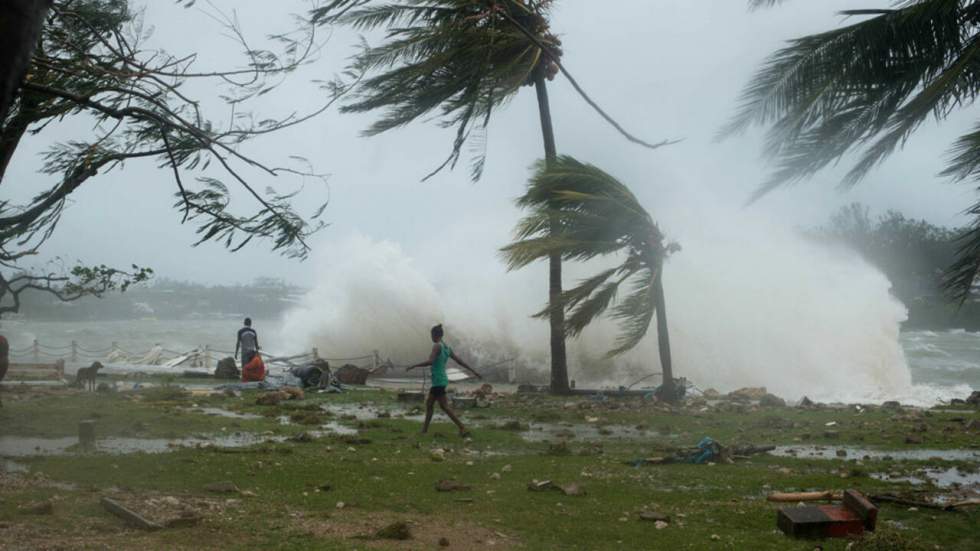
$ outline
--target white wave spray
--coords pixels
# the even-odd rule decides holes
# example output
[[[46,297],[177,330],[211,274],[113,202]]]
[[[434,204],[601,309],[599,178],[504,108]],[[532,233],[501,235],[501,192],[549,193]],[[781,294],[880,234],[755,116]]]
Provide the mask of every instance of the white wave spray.
[[[751,220],[736,213],[733,220],[686,228],[673,234],[685,247],[668,262],[665,277],[669,325],[676,375],[687,377],[697,385],[725,391],[744,386],[763,386],[783,397],[795,400],[805,395],[823,401],[878,401],[897,398],[920,403],[935,402],[938,393],[914,385],[898,338],[906,309],[889,294],[890,284],[884,276],[854,254],[801,236],[798,232],[766,221]],[[547,324],[527,317],[544,302],[544,271],[506,275],[495,259],[484,262],[481,279],[450,272],[431,275],[405,254],[399,245],[358,235],[349,238],[317,261],[317,283],[301,305],[285,317],[283,340],[292,350],[317,345],[326,357],[354,357],[376,349],[400,365],[425,358],[429,349],[428,327],[444,321],[455,342],[466,341],[466,352],[478,361],[519,355],[525,364],[547,370],[548,352]],[[585,381],[625,384],[636,374],[660,371],[654,329],[638,348],[611,364],[597,361],[614,341],[616,326],[603,321],[569,344],[571,375]],[[567,283],[589,271],[571,265]]]

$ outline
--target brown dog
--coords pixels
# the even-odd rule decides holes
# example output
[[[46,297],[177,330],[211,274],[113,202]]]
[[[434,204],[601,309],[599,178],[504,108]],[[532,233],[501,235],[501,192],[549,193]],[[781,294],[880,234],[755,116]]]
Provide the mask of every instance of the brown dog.
[[[96,361],[89,367],[77,369],[76,378],[73,386],[82,387],[86,389],[95,390],[96,386],[96,380],[97,372],[104,367],[100,362]]]

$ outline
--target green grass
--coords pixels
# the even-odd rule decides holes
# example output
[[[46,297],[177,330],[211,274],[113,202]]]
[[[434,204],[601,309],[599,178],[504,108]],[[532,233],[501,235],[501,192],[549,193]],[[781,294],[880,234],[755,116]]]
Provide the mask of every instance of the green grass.
[[[756,456],[736,464],[651,466],[635,468],[625,463],[674,445],[692,445],[707,434],[725,444],[798,444],[804,442],[903,449],[910,430],[925,427],[923,447],[942,449],[978,446],[976,433],[942,431],[964,415],[937,413],[915,416],[887,411],[806,411],[784,408],[764,411],[724,412],[670,411],[630,402],[616,409],[586,400],[520,397],[499,401],[492,408],[462,411],[463,419],[480,423],[472,443],[464,443],[440,414],[429,436],[418,436],[419,423],[397,417],[362,422],[357,444],[341,436],[327,436],[310,443],[267,443],[243,450],[184,449],[167,454],[89,455],[37,458],[26,461],[34,473],[77,486],[72,490],[31,487],[7,491],[0,503],[0,524],[29,525],[39,532],[35,544],[53,539],[80,548],[103,536],[110,547],[153,549],[189,548],[358,549],[388,543],[321,535],[315,527],[390,516],[430,523],[464,522],[502,533],[522,549],[813,549],[813,543],[791,541],[775,530],[776,507],[764,500],[769,491],[855,488],[870,493],[911,489],[907,484],[874,480],[867,473],[915,470],[926,463],[909,461],[869,462],[857,469],[853,462]],[[148,423],[148,434],[188,434],[216,431],[234,421],[241,425],[234,430],[297,432],[310,427],[279,425],[274,416],[310,412],[323,404],[369,404],[376,409],[400,409],[392,392],[354,392],[341,395],[318,395],[272,407],[255,405],[252,392],[240,397],[186,397],[166,402],[120,395],[67,394],[6,402],[0,415],[2,435],[74,435],[74,417],[97,412],[100,435],[117,435],[137,422]],[[126,488],[135,493],[207,496],[203,486],[228,479],[255,497],[236,497],[241,503],[195,527],[144,534],[126,529],[99,507],[96,498],[110,487]],[[917,511],[886,505],[881,513],[882,542],[922,540],[943,549],[974,549],[978,514]],[[599,425],[645,425],[658,434],[648,439],[568,440],[566,455],[549,454],[549,442],[526,443],[517,431],[498,428],[508,420],[586,423],[589,416]],[[526,484],[533,479],[580,483],[587,494],[571,498],[557,491],[529,492]],[[257,420],[230,420],[185,411],[192,404],[270,415]],[[17,506],[59,495],[55,516],[25,518]],[[671,515],[672,524],[662,531],[637,517],[646,508]],[[450,477],[473,487],[466,492],[436,493],[434,483]],[[72,536],[64,526],[91,523],[106,531]],[[825,443],[825,424],[833,420],[840,435]],[[432,461],[432,448],[446,448],[445,461]],[[829,541],[824,549],[845,549],[847,541]],[[466,531],[449,536],[450,541],[466,542]]]

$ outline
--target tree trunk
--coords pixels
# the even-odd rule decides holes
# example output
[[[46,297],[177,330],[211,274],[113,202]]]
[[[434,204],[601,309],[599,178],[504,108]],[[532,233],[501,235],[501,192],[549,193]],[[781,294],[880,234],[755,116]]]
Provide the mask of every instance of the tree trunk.
[[[551,388],[552,393],[567,393],[569,389],[566,349],[565,344],[565,315],[561,297],[562,293],[562,266],[560,254],[552,254],[549,258],[549,296],[550,314]],[[546,164],[550,167],[557,161],[557,151],[544,72],[539,70],[535,82],[544,143]],[[552,222],[551,232],[557,232],[557,222]]]
[[[29,66],[31,56],[36,45],[46,13],[51,4],[51,0],[4,0],[3,6],[0,10],[0,80],[0,124],[5,120],[18,88]]]
[[[662,260],[658,266],[654,281],[654,289],[656,305],[656,311],[658,342],[659,353],[662,369],[663,382],[660,397],[667,401],[676,401],[677,395],[672,370],[672,364],[665,306],[665,300],[662,277],[663,265]]]

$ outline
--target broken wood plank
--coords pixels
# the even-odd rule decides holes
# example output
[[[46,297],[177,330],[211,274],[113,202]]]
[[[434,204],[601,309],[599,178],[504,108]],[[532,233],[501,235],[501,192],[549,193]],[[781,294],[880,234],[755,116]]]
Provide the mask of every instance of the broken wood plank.
[[[125,521],[129,524],[137,528],[148,531],[155,531],[164,528],[159,524],[148,520],[137,513],[127,508],[117,501],[108,497],[102,497],[100,501],[104,508],[109,512]]]

